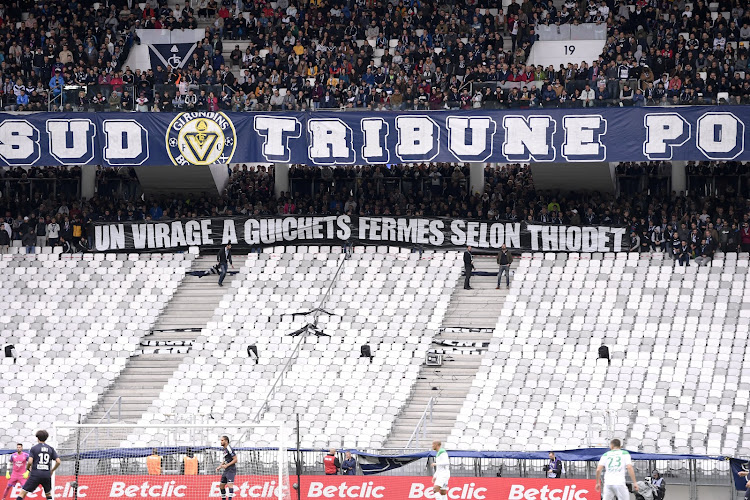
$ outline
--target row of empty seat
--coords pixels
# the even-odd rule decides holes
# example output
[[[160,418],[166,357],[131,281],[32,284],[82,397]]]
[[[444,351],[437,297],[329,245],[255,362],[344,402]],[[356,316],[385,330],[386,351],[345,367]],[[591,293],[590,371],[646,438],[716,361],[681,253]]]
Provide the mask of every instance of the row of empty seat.
[[[263,416],[262,423],[294,426],[295,414],[300,414],[303,447],[341,446],[382,447],[401,409],[408,399],[432,339],[440,325],[460,269],[457,252],[435,253],[422,258],[416,253],[355,253],[348,261],[336,248],[332,254],[323,249],[318,253],[252,254],[233,280],[212,321],[205,327],[190,353],[142,420],[146,423],[170,422],[170,415],[210,415],[219,422],[253,422],[275,380],[282,371],[299,338],[287,335],[313,321],[313,315],[292,317],[293,313],[310,311],[318,306],[341,264],[341,273],[330,289],[330,297],[323,308],[333,315],[320,313],[317,326],[330,337],[307,336],[289,366]],[[240,445],[274,445],[275,435],[268,435],[261,429],[253,429]],[[124,445],[147,446],[158,440],[159,429],[132,435]],[[375,359],[360,358],[360,346],[370,344]],[[258,362],[247,354],[247,345],[256,345],[260,355]]]
[[[492,340],[448,443],[453,447],[514,450],[575,448],[602,445],[611,434],[624,440],[629,449],[658,453],[686,453],[739,456],[750,453],[750,433],[746,433],[750,360],[744,353],[750,326],[750,280],[747,254],[718,255],[708,267],[681,268],[659,254],[600,254],[596,255],[528,254],[521,258]],[[598,347],[609,346],[612,363],[598,357]]]
[[[37,429],[50,427],[54,424],[77,423],[79,416],[88,414],[106,389],[119,374],[136,348],[141,337],[151,329],[155,320],[178,286],[192,258],[186,254],[153,255],[103,254],[70,257],[46,254],[16,256],[0,255],[0,272],[3,276],[3,294],[5,307],[0,313],[0,344],[15,346],[18,358],[15,363],[9,358],[3,359],[3,385],[0,391],[0,419],[9,424],[0,428],[0,447],[9,448],[17,442],[27,442]]]

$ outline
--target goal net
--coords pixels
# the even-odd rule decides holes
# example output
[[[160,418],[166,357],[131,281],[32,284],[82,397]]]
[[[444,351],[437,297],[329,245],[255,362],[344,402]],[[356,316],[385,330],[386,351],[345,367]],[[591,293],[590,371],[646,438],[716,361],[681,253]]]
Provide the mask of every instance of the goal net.
[[[289,479],[289,463],[286,446],[287,438],[281,426],[244,424],[210,425],[164,425],[85,424],[81,425],[57,425],[49,442],[55,446],[62,461],[54,480],[55,498],[105,499],[140,498],[195,500],[241,498],[276,500],[288,500],[292,498]],[[238,458],[234,467],[224,468],[232,455],[229,450]],[[222,445],[223,435],[229,439],[227,450]],[[222,482],[226,482],[223,496],[221,489]]]

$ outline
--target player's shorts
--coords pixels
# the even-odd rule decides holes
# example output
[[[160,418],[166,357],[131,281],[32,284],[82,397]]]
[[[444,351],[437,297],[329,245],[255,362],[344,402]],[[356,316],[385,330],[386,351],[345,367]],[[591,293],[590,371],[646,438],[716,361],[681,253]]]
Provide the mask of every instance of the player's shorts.
[[[450,474],[439,473],[434,475],[434,480],[433,482],[434,486],[438,486],[442,489],[448,489],[448,483],[450,478]]]
[[[233,483],[236,475],[236,470],[224,470],[224,471],[222,475],[220,483],[222,484]]]
[[[52,494],[52,483],[51,478],[47,477],[43,477],[31,475],[26,481],[23,486],[23,490],[29,493],[34,492],[41,485],[46,494]]]
[[[602,494],[602,500],[630,500],[630,493],[626,485],[605,485]]]
[[[9,486],[13,486],[19,483],[22,487],[25,482],[25,480],[22,475],[14,476],[12,475],[8,481],[7,480],[7,485]]]

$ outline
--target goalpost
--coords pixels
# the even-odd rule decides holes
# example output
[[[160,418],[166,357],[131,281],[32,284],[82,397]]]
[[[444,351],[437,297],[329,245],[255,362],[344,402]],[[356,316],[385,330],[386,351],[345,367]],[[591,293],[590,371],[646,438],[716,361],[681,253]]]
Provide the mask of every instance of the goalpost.
[[[232,498],[248,498],[264,500],[292,500],[289,476],[289,463],[286,444],[289,439],[281,425],[245,424],[167,424],[148,425],[126,424],[61,424],[55,425],[49,441],[56,449],[63,463],[54,475],[55,498],[90,499],[101,500],[119,498],[151,498],[192,500],[219,499],[223,470],[216,470],[224,460],[224,451],[220,443],[222,436],[229,437],[229,445],[236,454],[237,459]],[[229,486],[224,492],[229,499]]]

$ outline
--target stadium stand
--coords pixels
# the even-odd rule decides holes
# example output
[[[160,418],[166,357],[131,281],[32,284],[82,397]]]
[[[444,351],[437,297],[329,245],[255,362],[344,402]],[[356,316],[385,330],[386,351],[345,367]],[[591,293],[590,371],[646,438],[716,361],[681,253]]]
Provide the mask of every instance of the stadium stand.
[[[168,415],[219,415],[231,421],[253,421],[296,341],[289,334],[306,325],[308,317],[293,319],[290,315],[317,307],[341,264],[341,275],[331,290],[330,317],[322,313],[318,327],[331,337],[308,336],[262,416],[265,422],[293,424],[292,415],[299,412],[302,425],[311,430],[302,437],[303,447],[323,447],[340,442],[363,447],[382,447],[403,405],[407,402],[426,353],[446,311],[460,268],[456,265],[460,253],[433,253],[429,259],[420,259],[417,253],[356,253],[349,259],[327,247],[298,248],[296,252],[251,254],[188,355],[140,422],[170,422]],[[124,445],[138,446],[149,440],[151,430],[147,429],[126,439]],[[369,344],[375,356],[372,360],[360,357],[360,345]],[[258,363],[246,353],[248,345],[256,345],[259,355]],[[258,446],[272,445],[261,435],[249,437]]]
[[[126,254],[94,255],[72,258],[46,252],[38,255],[6,256],[0,260],[5,307],[0,316],[0,338],[6,343],[14,345],[21,364],[5,358],[3,366],[7,382],[0,393],[0,416],[9,424],[0,431],[0,442],[6,445],[53,422],[77,423],[80,416],[89,414],[138,349],[140,341],[150,328],[178,286],[191,262],[190,254],[148,255]],[[31,369],[40,376],[29,385],[27,375]]]
[[[362,3],[326,5],[289,2],[244,2],[210,9],[181,4],[176,7],[152,0],[123,8],[124,1],[96,4],[72,3],[67,8],[24,1],[1,11],[3,35],[8,37],[2,46],[2,106],[9,110],[203,110],[410,109],[609,106],[613,105],[747,103],[750,96],[750,75],[746,71],[750,31],[748,14],[740,2],[686,3],[619,2],[612,5],[571,1],[562,2],[482,0],[460,8],[448,1]],[[542,29],[586,24],[606,27],[604,50],[595,62],[576,59],[563,67],[528,64],[529,54]],[[151,30],[203,30],[203,36],[185,67],[171,69],[159,61],[137,69],[128,67],[130,51],[140,43],[139,32]],[[593,95],[584,92],[588,82]]]
[[[100,170],[95,198],[82,201],[79,168],[0,168],[0,231],[9,227],[11,246],[0,261],[8,307],[0,313],[2,340],[27,357],[24,365],[2,360],[10,382],[0,391],[0,417],[14,422],[0,431],[0,444],[9,446],[51,420],[73,424],[81,413],[93,421],[103,417],[130,361],[148,358],[142,343],[158,327],[173,326],[181,311],[176,295],[187,271],[206,267],[190,254],[90,256],[93,222],[176,219],[199,216],[301,214],[418,215],[582,225],[627,225],[632,253],[577,255],[525,254],[515,261],[511,292],[498,294],[498,311],[485,307],[476,323],[498,314],[488,345],[464,355],[481,361],[460,373],[473,381],[467,391],[456,382],[450,411],[439,415],[451,448],[519,450],[585,447],[600,443],[607,425],[633,450],[739,456],[749,454],[745,344],[750,320],[745,290],[750,242],[750,184],[739,162],[688,163],[686,193],[672,193],[669,161],[616,166],[617,194],[535,190],[530,168],[520,165],[487,166],[483,195],[472,195],[467,165],[435,164],[327,168],[291,166],[290,192],[275,194],[273,170],[265,166],[235,167],[224,195],[148,197],[131,168]],[[0,7],[0,107],[7,111],[245,111],[501,109],[750,104],[750,9],[741,1],[718,2],[479,0],[458,4],[449,0],[358,1],[344,5],[284,0],[166,4],[155,0],[127,5],[125,1],[56,3],[23,0]],[[259,413],[274,423],[302,414],[302,446],[323,447],[338,443],[372,449],[402,442],[399,421],[412,423],[414,393],[428,382],[421,364],[442,336],[464,334],[449,309],[466,299],[453,289],[460,272],[460,254],[357,249],[349,261],[335,248],[298,247],[287,253],[275,248],[237,260],[240,273],[185,321],[208,315],[181,363],[182,350],[153,379],[159,397],[143,396],[126,414],[141,423],[174,422],[175,415],[248,421]],[[204,31],[185,67],[130,66],[144,30]],[[559,48],[567,42],[537,42],[538,32],[583,24],[603,27],[607,37],[588,46],[586,61],[536,59],[543,43]],[[321,329],[334,337],[308,337],[291,365],[284,367],[294,340],[285,335],[306,325],[285,315],[315,307],[340,263],[344,277],[333,285],[334,317],[320,316]],[[27,256],[21,244],[29,228],[44,239],[35,222],[64,224],[65,256],[46,246]],[[64,377],[49,376],[28,388],[23,373],[41,364],[44,355]],[[110,445],[144,445],[154,430],[116,439]],[[261,408],[265,386],[286,371],[267,408]],[[360,358],[359,347],[368,343],[377,355],[372,361]],[[604,344],[612,354],[611,366],[596,351]],[[251,344],[259,350],[259,360],[245,355]],[[706,233],[713,240],[707,252],[700,243]],[[40,395],[55,404],[41,413],[42,401]],[[690,250],[675,255],[680,239]],[[273,445],[254,434],[249,442]],[[494,262],[478,266],[489,274]]]
[[[25,217],[35,220],[41,215],[63,223],[65,216],[81,219],[83,232],[87,237],[91,227],[85,221],[155,220],[216,215],[334,214],[458,216],[489,220],[528,220],[552,222],[553,218],[572,223],[584,223],[589,207],[598,222],[625,223],[624,213],[652,220],[656,216],[681,219],[687,214],[688,221],[704,225],[703,207],[725,221],[728,231],[735,222],[734,234],[739,231],[750,190],[747,177],[740,162],[687,162],[687,189],[686,193],[670,193],[669,179],[672,167],[670,162],[627,163],[618,164],[615,169],[618,194],[575,192],[562,193],[535,189],[530,168],[517,164],[485,167],[485,192],[482,196],[470,195],[468,166],[456,164],[397,164],[387,168],[380,166],[317,168],[295,165],[290,170],[290,191],[274,195],[274,170],[266,166],[235,165],[223,197],[166,196],[141,198],[141,190],[130,169],[101,171],[97,179],[97,195],[89,200],[79,201],[80,170],[60,173],[53,169],[34,169],[25,175],[18,170],[0,171],[0,186],[4,195],[0,200],[0,212],[11,227],[13,240],[20,240]],[[562,213],[554,215],[548,207],[559,203]]]
[[[624,436],[630,448],[650,453],[746,454],[750,444],[745,428],[747,402],[740,395],[747,363],[735,346],[743,343],[750,325],[746,294],[748,253],[719,255],[709,267],[701,267],[697,273],[673,266],[660,254],[580,254],[523,254],[488,350],[448,442],[459,449],[486,446],[502,449],[555,449],[563,440],[567,448],[588,447],[610,418],[617,435]],[[610,348],[611,366],[597,355],[602,344]]]

